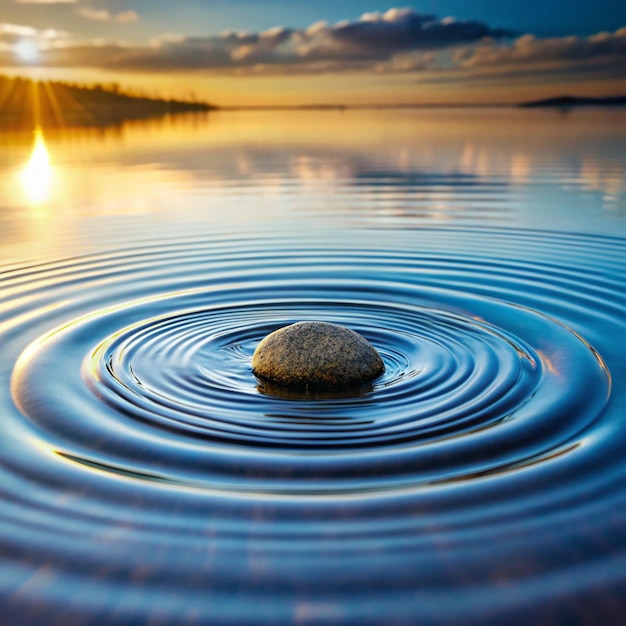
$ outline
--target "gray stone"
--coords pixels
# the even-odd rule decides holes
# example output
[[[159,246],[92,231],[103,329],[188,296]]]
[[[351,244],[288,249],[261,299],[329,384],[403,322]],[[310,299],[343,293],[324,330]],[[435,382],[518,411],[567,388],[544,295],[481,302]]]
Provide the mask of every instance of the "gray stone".
[[[306,321],[284,327],[270,334],[261,341],[252,358],[253,373],[259,378],[274,384],[290,387],[332,389],[352,387],[366,384],[381,375],[384,370],[384,364],[377,351],[364,337],[345,327],[324,322]]]

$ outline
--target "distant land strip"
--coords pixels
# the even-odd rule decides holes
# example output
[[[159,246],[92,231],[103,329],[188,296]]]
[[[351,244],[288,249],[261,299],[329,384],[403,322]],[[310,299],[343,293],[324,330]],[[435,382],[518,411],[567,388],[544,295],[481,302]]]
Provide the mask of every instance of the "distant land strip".
[[[380,110],[393,109],[455,109],[470,108],[479,109],[502,108],[537,108],[541,107],[570,108],[581,106],[626,106],[626,95],[598,98],[570,96],[560,96],[552,98],[519,103],[503,102],[462,103],[439,102],[424,103],[381,103],[347,104],[333,103],[319,104],[279,105],[244,105],[219,107],[223,111],[265,111],[288,110],[292,111],[303,110]]]

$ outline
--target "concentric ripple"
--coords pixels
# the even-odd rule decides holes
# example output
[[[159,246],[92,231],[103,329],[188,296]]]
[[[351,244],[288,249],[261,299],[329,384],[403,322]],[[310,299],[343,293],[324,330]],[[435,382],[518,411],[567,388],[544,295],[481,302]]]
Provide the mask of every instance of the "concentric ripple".
[[[164,472],[166,479],[232,489],[215,480],[206,462],[205,443],[260,449],[257,459],[244,449],[245,461],[232,470],[239,489],[303,491],[361,490],[398,485],[448,479],[533,462],[566,444],[596,418],[606,400],[609,381],[603,364],[594,351],[572,331],[543,316],[518,307],[489,303],[490,322],[458,312],[427,307],[428,290],[361,280],[350,289],[350,301],[329,297],[324,281],[309,284],[305,290],[312,300],[299,302],[292,288],[287,300],[282,279],[272,287],[254,282],[231,289],[210,290],[129,303],[126,308],[100,311],[38,340],[20,359],[14,381],[21,410],[48,432],[61,427],[64,444],[105,439],[124,429],[124,445],[117,444],[112,458],[90,457],[90,448],[72,453],[88,461],[148,475]],[[370,390],[355,398],[278,398],[260,391],[249,364],[255,347],[266,334],[303,318],[348,324],[375,344],[387,365],[385,373]],[[59,380],[46,381],[51,364],[64,360],[83,365]],[[374,455],[380,472],[366,481],[354,478],[366,473]],[[117,329],[102,338],[92,351],[84,339],[96,340],[100,329]],[[134,310],[143,320],[124,327],[128,309]],[[562,370],[573,361],[579,365],[562,385]],[[480,301],[462,302],[471,311],[485,313]],[[485,438],[498,452],[485,457]],[[147,430],[153,445],[141,453]],[[287,462],[290,468],[289,480],[280,480]],[[264,448],[280,448],[281,456],[264,452]],[[150,318],[156,308],[173,312]],[[454,298],[439,292],[440,303]],[[447,451],[445,464],[439,459],[442,449]],[[448,441],[463,436],[462,445]],[[82,418],[87,407],[91,419]]]
[[[255,623],[382,623],[391,614],[401,623],[461,623],[523,622],[535,608],[542,620],[572,593],[597,608],[626,584],[626,536],[615,512],[624,506],[623,411],[626,401],[623,359],[614,338],[625,335],[625,240],[517,230],[449,228],[386,233],[355,232],[348,242],[330,237],[293,240],[259,232],[249,239],[196,239],[12,270],[3,278],[0,326],[8,356],[1,374],[11,382],[3,445],[0,579],[8,612],[36,624],[37,611],[51,608],[70,623]],[[358,393],[292,396],[264,386],[251,374],[251,356],[258,342],[271,331],[299,320],[323,320],[349,326],[374,343],[386,365],[385,375]],[[32,586],[32,562],[55,574]],[[477,238],[489,242],[489,255],[475,253]]]

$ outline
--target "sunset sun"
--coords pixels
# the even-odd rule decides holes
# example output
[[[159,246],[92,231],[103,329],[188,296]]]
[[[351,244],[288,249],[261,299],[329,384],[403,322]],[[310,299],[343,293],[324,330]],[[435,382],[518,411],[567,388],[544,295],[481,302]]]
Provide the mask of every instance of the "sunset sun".
[[[14,52],[16,56],[21,62],[29,64],[31,63],[35,63],[40,59],[39,46],[33,39],[22,39],[15,44],[14,48]]]

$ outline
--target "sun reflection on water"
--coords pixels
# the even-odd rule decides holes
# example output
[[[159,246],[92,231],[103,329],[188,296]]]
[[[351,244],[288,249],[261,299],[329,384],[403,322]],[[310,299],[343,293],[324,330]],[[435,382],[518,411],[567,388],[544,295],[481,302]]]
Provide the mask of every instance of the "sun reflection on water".
[[[20,171],[20,177],[23,189],[29,204],[35,207],[41,207],[50,197],[53,180],[53,169],[48,151],[42,130],[38,128],[35,132],[35,140],[32,152],[28,161]]]

